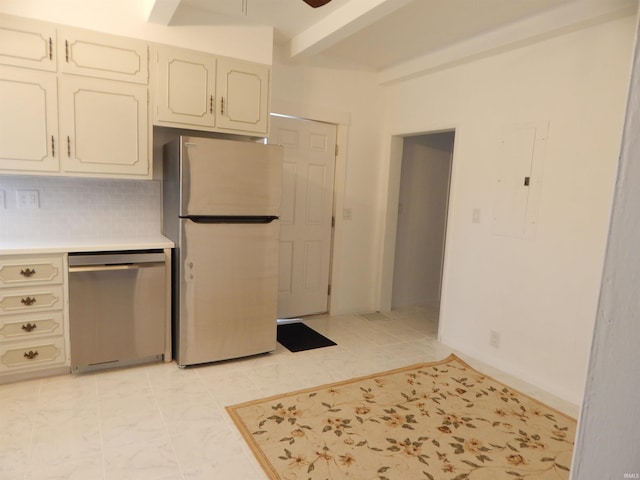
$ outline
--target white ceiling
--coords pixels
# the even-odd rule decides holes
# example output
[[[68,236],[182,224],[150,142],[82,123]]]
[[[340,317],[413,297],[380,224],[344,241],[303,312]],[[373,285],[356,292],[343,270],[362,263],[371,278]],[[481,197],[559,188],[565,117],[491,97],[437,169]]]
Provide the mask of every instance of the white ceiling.
[[[617,15],[631,13],[636,7],[636,0],[334,0],[322,7],[313,9],[300,0],[154,0],[155,5],[148,20],[169,25],[265,25],[274,27],[276,44],[282,47],[292,60],[341,63],[339,65],[384,72],[410,62],[423,64],[423,69],[431,65],[427,57],[455,50],[474,54],[465,44],[486,37],[483,48],[488,50],[504,47],[507,35],[520,44],[528,38],[538,38]]]

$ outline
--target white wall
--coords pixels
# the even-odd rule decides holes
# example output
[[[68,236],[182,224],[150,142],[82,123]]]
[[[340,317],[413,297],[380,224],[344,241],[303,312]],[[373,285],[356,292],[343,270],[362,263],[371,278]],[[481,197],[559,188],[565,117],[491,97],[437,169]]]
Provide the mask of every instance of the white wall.
[[[405,137],[402,160],[400,192],[393,278],[392,305],[393,309],[417,305],[439,306],[443,254],[450,171],[454,134],[450,132],[436,134]]]
[[[161,186],[159,181],[127,180],[34,176],[0,175],[0,191],[5,193],[6,208],[0,208],[0,241],[11,241],[73,238],[79,240],[114,238],[154,238],[161,232]],[[16,190],[37,190],[39,195],[39,209],[18,208],[16,200]]]
[[[638,249],[640,242],[640,218],[638,214],[640,202],[640,138],[637,133],[640,125],[640,51],[636,45],[636,55],[620,161],[599,306],[591,353],[587,383],[572,470],[572,479],[607,479],[638,478],[640,474],[640,417],[638,413],[638,393],[640,389],[640,284],[640,255]]]
[[[331,312],[336,314],[345,313],[369,312],[375,309],[377,268],[379,251],[379,241],[376,235],[377,222],[381,214],[378,194],[380,187],[380,163],[381,133],[380,129],[381,91],[372,73],[344,71],[319,68],[298,67],[285,64],[275,57],[272,72],[272,112],[330,122],[338,124],[338,140],[340,151],[336,167],[336,204],[337,209],[332,280]],[[342,214],[343,208],[351,208],[353,220],[343,220]]]
[[[270,65],[273,54],[273,29],[269,27],[209,26],[198,25],[198,19],[194,18],[193,23],[170,27],[146,22],[151,4],[151,0],[2,0],[0,4],[0,12],[30,18],[150,41],[184,47]]]
[[[391,135],[440,129],[444,126],[457,127],[441,314],[440,335],[443,342],[579,404],[582,397],[590,342],[593,329],[624,110],[634,32],[634,18],[629,16],[482,60],[389,86],[385,91],[385,156],[392,148]],[[531,240],[492,236],[490,219],[502,129],[509,124],[548,121],[549,129],[536,234]],[[489,347],[489,333],[491,329],[501,332],[501,348]],[[481,208],[481,224],[472,224],[472,209]],[[394,225],[394,211],[388,211],[388,225]],[[388,256],[393,245],[389,241],[383,253]]]

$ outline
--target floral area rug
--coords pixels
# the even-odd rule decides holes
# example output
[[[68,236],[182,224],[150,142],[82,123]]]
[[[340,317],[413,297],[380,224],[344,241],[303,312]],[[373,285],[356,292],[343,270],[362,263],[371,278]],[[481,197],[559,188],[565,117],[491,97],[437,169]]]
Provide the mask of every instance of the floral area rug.
[[[454,355],[441,361],[413,366],[227,407],[229,413],[270,479],[289,480],[421,480],[568,479],[576,426],[575,420],[474,370]]]

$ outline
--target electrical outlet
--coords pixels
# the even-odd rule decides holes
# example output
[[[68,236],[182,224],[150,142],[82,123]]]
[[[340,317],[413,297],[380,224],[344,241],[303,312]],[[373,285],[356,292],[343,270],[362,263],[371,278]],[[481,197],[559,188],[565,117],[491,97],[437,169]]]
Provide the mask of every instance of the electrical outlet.
[[[16,193],[17,208],[35,209],[39,208],[39,190],[17,190]]]
[[[472,212],[472,223],[480,223],[480,209],[478,208],[474,208]]]
[[[490,335],[489,342],[490,346],[494,347],[495,348],[499,348],[500,346],[500,332],[494,330],[490,330]]]
[[[0,209],[2,209],[6,208],[6,205],[5,194],[4,190],[0,190]]]
[[[350,208],[344,208],[343,211],[343,219],[346,220],[352,220],[352,209]]]

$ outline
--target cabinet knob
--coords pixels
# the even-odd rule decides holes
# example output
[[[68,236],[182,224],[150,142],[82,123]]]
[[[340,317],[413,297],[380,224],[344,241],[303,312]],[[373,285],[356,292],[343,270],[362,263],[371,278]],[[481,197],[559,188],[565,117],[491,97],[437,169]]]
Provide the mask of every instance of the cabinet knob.
[[[24,277],[28,278],[32,276],[36,273],[35,269],[25,268],[27,269],[21,269],[20,271],[20,275],[22,275]]]
[[[37,325],[35,324],[28,323],[21,326],[22,329],[27,332],[30,332],[37,328]]]
[[[33,297],[29,297],[27,296],[26,298],[22,298],[21,301],[22,304],[26,306],[30,306],[36,303],[37,299]]]
[[[25,352],[24,355],[24,357],[30,360],[35,359],[39,354],[37,350],[35,352],[31,350],[29,352]]]

